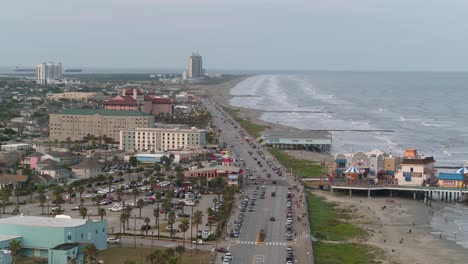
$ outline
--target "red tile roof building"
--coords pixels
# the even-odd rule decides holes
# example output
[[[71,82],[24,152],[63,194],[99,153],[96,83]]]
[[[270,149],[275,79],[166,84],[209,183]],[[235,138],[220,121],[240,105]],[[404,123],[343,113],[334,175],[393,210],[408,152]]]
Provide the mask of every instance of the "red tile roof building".
[[[117,96],[109,100],[104,103],[104,109],[109,110],[124,110],[129,111],[136,110],[140,110],[147,113],[155,115],[161,113],[166,113],[173,114],[174,104],[172,99],[163,97],[158,97],[149,94],[145,94],[139,89],[134,88],[125,90],[122,95]]]

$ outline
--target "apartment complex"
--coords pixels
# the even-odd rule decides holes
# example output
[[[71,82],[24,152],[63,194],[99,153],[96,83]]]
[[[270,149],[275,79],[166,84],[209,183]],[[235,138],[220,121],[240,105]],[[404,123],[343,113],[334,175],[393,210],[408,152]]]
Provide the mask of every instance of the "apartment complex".
[[[199,78],[203,76],[204,75],[203,71],[202,58],[198,53],[192,53],[192,54],[189,58],[189,62],[188,77],[191,78]]]
[[[54,80],[63,78],[62,77],[62,65],[60,62],[56,64],[52,62],[47,62],[49,63],[42,63],[36,66],[36,82],[39,84],[44,84],[48,83],[49,80]]]
[[[55,93],[47,94],[47,98],[53,100],[67,99],[70,100],[86,100],[95,98],[103,96],[99,93],[93,92],[65,92],[63,93]]]
[[[115,141],[119,141],[120,137],[120,130],[124,129],[139,128],[149,128],[153,126],[155,117],[141,111],[104,110],[96,109],[66,109],[56,114],[50,114],[50,140],[67,141],[68,137],[70,141],[81,140],[92,135],[96,138],[103,137],[111,138]]]
[[[206,131],[194,128],[189,129],[171,128],[135,128],[131,129],[123,129],[120,133],[120,149],[128,151],[160,151],[179,150],[188,148],[190,146],[199,146],[205,144],[205,139]]]

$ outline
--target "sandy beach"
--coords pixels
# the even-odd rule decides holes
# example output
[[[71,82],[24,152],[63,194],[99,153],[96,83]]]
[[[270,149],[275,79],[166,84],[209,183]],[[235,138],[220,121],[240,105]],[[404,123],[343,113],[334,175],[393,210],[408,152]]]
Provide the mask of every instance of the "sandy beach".
[[[454,263],[468,263],[468,251],[454,242],[446,236],[434,231],[431,226],[431,218],[443,213],[444,204],[433,204],[432,208],[427,206],[421,201],[417,201],[407,198],[397,198],[374,197],[369,199],[365,196],[354,195],[351,199],[346,193],[336,193],[332,197],[328,191],[314,191],[315,194],[325,197],[328,201],[337,202],[346,206],[354,206],[356,217],[354,222],[368,231],[370,235],[366,241],[349,241],[373,245],[382,249],[392,257],[391,261],[398,263],[418,264],[437,263],[449,264]],[[232,107],[240,110],[240,116],[257,124],[267,126],[271,129],[295,129],[290,127],[265,122],[259,119],[263,111],[233,107],[229,105],[229,101],[232,97],[229,90],[248,76],[235,79],[221,84],[211,85],[193,85],[190,90],[200,96],[209,97],[221,105]],[[319,162],[323,160],[327,162],[332,161],[334,157],[329,154],[301,151],[288,150],[287,153],[297,158]],[[430,215],[431,209],[435,216]]]

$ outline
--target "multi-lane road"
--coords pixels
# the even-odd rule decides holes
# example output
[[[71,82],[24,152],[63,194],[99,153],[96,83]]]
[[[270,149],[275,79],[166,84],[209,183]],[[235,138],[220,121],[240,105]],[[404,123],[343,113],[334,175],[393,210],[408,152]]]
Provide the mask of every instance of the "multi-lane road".
[[[221,129],[221,140],[228,145],[232,152],[241,162],[246,171],[245,176],[251,175],[258,178],[256,186],[248,177],[244,177],[245,181],[244,194],[252,198],[253,191],[259,186],[257,198],[253,212],[246,211],[239,238],[231,238],[228,242],[229,249],[233,257],[232,264],[260,264],[287,263],[287,246],[294,248],[294,258],[292,263],[313,263],[312,254],[312,246],[308,235],[303,227],[303,223],[298,223],[296,214],[300,205],[293,206],[293,233],[297,234],[300,228],[301,238],[309,239],[305,243],[296,236],[291,241],[287,241],[286,236],[287,206],[287,190],[297,184],[292,177],[287,177],[285,172],[281,177],[268,165],[264,155],[260,156],[259,151],[265,153],[261,146],[255,143],[255,149],[243,138],[244,130],[233,120],[215,103],[205,101],[205,105],[213,116],[213,122],[216,127]],[[265,231],[266,237],[263,243],[257,243],[257,236],[261,229]],[[233,225],[239,214],[238,208],[233,215],[231,220]],[[265,191],[265,198],[260,200],[259,195],[263,187]],[[302,243],[300,250],[296,250],[298,247],[298,243]],[[275,192],[276,196],[272,197],[271,192]],[[258,166],[258,161],[262,163],[262,167]],[[250,199],[247,208],[249,208],[252,199]],[[275,221],[270,221],[271,217],[275,217]],[[267,178],[267,174],[271,174],[271,178]],[[281,165],[274,163],[277,167]],[[221,263],[219,258],[217,263]]]

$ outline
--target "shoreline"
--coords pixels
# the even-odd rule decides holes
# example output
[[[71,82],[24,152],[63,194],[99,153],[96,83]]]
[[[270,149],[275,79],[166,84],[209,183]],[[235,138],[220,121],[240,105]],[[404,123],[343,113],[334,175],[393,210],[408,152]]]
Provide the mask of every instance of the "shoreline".
[[[323,191],[313,192],[325,197],[327,201],[332,201],[348,204],[361,205],[361,199],[364,207],[359,207],[359,212],[369,219],[371,223],[355,223],[364,228],[372,231],[368,239],[359,242],[365,244],[373,245],[385,251],[389,256],[393,256],[400,263],[416,264],[421,263],[463,263],[468,257],[468,251],[454,241],[437,237],[438,232],[431,225],[431,220],[428,216],[429,207],[425,206],[421,201],[414,201],[407,198],[392,198],[396,202],[392,204],[386,203],[383,197],[370,198],[357,196],[350,199],[347,195],[337,195],[333,196]],[[251,76],[240,76],[240,77],[221,84],[211,85],[195,85],[190,88],[199,95],[209,97],[221,106],[239,110],[239,117],[247,119],[253,123],[274,129],[292,129],[297,130],[296,128],[265,122],[259,119],[264,111],[230,106],[229,101],[233,97],[229,91],[236,85]],[[287,154],[299,159],[305,159],[317,162],[324,160],[329,161],[334,159],[330,154],[291,150],[286,150]],[[441,213],[444,209],[444,205],[437,204],[432,209],[437,213]],[[388,209],[380,210],[385,204]],[[399,244],[402,237],[404,242]],[[411,234],[406,233],[411,229]]]
[[[341,192],[332,196],[327,191],[312,191],[313,194],[323,197],[329,202],[337,202],[345,207],[353,205],[357,210],[358,215],[362,215],[363,219],[353,220],[351,222],[369,231],[371,235],[364,241],[351,241],[375,246],[385,251],[388,255],[393,257],[399,263],[409,264],[446,263],[464,263],[468,256],[468,251],[463,247],[448,239],[443,235],[439,238],[439,232],[435,231],[431,225],[430,210],[434,210],[436,214],[440,214],[444,209],[444,205],[438,204],[432,207],[426,206],[422,201],[396,197],[389,199],[385,197],[377,197],[371,198],[355,196],[351,198]]]

